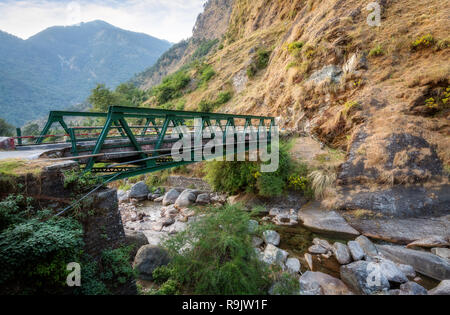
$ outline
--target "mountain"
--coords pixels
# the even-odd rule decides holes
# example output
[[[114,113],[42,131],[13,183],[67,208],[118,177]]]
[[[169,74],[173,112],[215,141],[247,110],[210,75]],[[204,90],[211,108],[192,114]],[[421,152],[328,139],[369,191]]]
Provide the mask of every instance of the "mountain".
[[[171,47],[171,43],[147,35],[123,30],[102,21],[95,21],[67,27],[58,26],[49,28],[26,40],[21,39],[0,31],[0,102],[1,116],[11,123],[19,126],[30,120],[46,115],[50,109],[64,109],[84,101],[97,83],[103,83],[112,88],[132,77],[135,73],[139,72],[155,63],[164,52]]]
[[[258,115],[274,116],[281,127],[292,134],[302,135],[298,143],[298,149],[308,150],[308,138],[318,140],[333,151],[317,156],[312,164],[320,181],[334,183],[322,204],[341,210],[363,210],[375,217],[429,215],[450,210],[450,39],[448,35],[448,17],[439,0],[421,2],[410,0],[378,0],[381,10],[367,11],[366,3],[356,0],[281,0],[277,1],[255,0],[210,0],[199,18],[192,38],[173,47],[151,68],[135,77],[135,82],[144,90],[151,89],[153,95],[144,106]],[[369,17],[375,17],[380,12],[381,26],[374,26]],[[181,79],[189,84],[184,85],[177,84]],[[328,161],[337,161],[336,165],[329,165]],[[159,84],[166,74],[172,74]],[[367,234],[375,235],[378,231],[371,231]]]
[[[131,81],[136,85],[144,89],[148,89],[157,84],[167,75],[175,71],[192,60],[208,54],[213,47],[217,47],[218,42],[227,30],[233,7],[234,0],[210,0],[204,4],[204,11],[198,16],[193,29],[193,35],[190,39],[182,41],[174,45],[160,57],[155,64],[142,72],[137,74]]]

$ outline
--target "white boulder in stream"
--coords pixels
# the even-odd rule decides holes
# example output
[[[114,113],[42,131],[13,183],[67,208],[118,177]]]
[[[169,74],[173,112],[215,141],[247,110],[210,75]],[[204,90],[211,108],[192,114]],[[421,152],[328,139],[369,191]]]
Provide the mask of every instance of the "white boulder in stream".
[[[366,256],[371,257],[377,256],[378,255],[378,251],[376,247],[367,237],[363,236],[359,236],[355,241],[358,243],[364,252]]]
[[[340,214],[335,211],[331,211],[323,209],[319,203],[315,202],[301,209],[298,213],[298,219],[302,222],[304,226],[310,229],[315,232],[323,233],[328,234],[335,237],[354,237],[360,235],[360,233],[348,224],[344,218]]]
[[[195,202],[197,198],[193,191],[191,190],[184,190],[179,196],[175,202],[175,206],[179,208],[183,208],[188,207],[195,203]]]
[[[282,267],[283,268],[288,256],[288,254],[286,251],[282,250],[271,244],[268,244],[264,252],[263,251],[262,261],[270,265],[278,265]]]
[[[165,206],[171,205],[175,203],[180,195],[180,193],[179,191],[175,189],[172,189],[168,191],[163,198],[162,204]]]
[[[388,280],[390,282],[396,283],[400,284],[408,282],[408,279],[398,266],[391,261],[384,259],[379,263],[381,270],[381,271]]]
[[[450,280],[443,280],[437,287],[432,290],[429,291],[429,295],[450,295]]]
[[[268,230],[263,233],[264,241],[267,243],[265,244],[277,246],[280,244],[280,236],[276,231],[270,230]]]
[[[402,246],[386,245],[377,245],[378,249],[384,257],[398,263],[410,265],[418,272],[437,280],[443,280],[450,279],[450,263],[448,260],[424,251],[408,249]]]
[[[340,273],[342,281],[351,289],[356,293],[366,295],[370,295],[379,292],[386,291],[390,289],[390,285],[388,280],[382,272],[380,266],[376,263],[364,261],[359,261],[347,265],[341,266]]]
[[[288,258],[286,262],[286,267],[289,272],[293,274],[296,274],[300,272],[301,265],[299,260],[296,258]]]
[[[136,199],[140,201],[148,199],[147,198],[149,193],[148,187],[143,180],[134,185],[132,187],[129,194],[129,198],[134,199]]]
[[[338,262],[342,265],[349,264],[352,260],[352,258],[349,250],[347,246],[344,244],[337,242],[333,245],[334,248],[333,252]]]
[[[357,241],[349,241],[347,244],[351,255],[354,261],[358,261],[364,259],[365,255],[364,251]]]
[[[300,283],[300,294],[303,295],[351,295],[353,294],[348,288],[342,281],[324,273],[318,272],[306,271],[301,277],[299,281]]]

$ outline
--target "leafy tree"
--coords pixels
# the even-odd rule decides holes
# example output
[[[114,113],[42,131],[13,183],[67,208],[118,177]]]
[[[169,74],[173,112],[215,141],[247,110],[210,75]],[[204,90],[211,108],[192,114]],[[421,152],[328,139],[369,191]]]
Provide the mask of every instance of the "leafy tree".
[[[96,88],[92,90],[92,94],[89,97],[89,101],[93,106],[93,111],[98,112],[107,112],[109,106],[116,106],[120,105],[120,99],[117,94],[116,94],[109,89],[103,84],[98,84]]]
[[[22,134],[26,136],[34,136],[39,135],[40,131],[40,129],[39,125],[35,123],[32,123],[25,126],[22,131]]]
[[[15,130],[14,126],[13,126],[9,124],[3,119],[0,118],[0,136],[10,137],[14,135],[14,130]]]

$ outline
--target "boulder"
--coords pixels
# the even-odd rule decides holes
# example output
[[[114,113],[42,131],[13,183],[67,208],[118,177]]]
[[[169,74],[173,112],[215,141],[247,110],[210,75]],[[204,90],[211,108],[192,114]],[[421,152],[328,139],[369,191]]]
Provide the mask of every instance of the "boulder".
[[[154,193],[150,193],[147,198],[150,201],[155,201],[155,199],[157,199],[161,197],[161,195],[159,194]]]
[[[448,248],[435,248],[431,249],[431,251],[433,254],[445,259],[450,260],[450,249]]]
[[[288,260],[287,258],[286,265],[287,271],[293,274],[296,274],[300,272],[301,265],[300,261],[296,258],[289,258]]]
[[[168,191],[163,198],[162,202],[163,206],[166,206],[174,204],[177,200],[180,195],[180,193],[179,191],[175,189],[172,189]],[[155,201],[156,203],[156,200]]]
[[[195,203],[196,199],[197,199],[195,194],[193,191],[189,190],[184,190],[179,196],[175,202],[175,206],[181,208],[188,207]]]
[[[155,269],[162,266],[167,265],[170,261],[169,255],[166,251],[159,247],[151,245],[146,245],[141,247],[137,253],[134,260],[133,267],[137,272],[140,279],[149,281],[153,281],[153,276],[152,274]]]
[[[133,199],[137,199],[139,201],[145,200],[148,198],[149,190],[147,186],[144,181],[142,181],[132,186],[132,187],[129,194],[129,198]]]
[[[269,265],[278,265],[284,268],[284,264],[287,260],[288,254],[286,251],[282,250],[271,244],[268,244],[264,252],[263,251],[262,261],[268,264]]]
[[[376,247],[367,237],[363,236],[360,236],[354,240],[358,243],[363,250],[366,256],[368,256],[373,257],[378,255],[378,251]]]
[[[278,246],[280,243],[280,236],[277,232],[272,230],[268,230],[263,233],[263,237],[266,244],[270,244],[276,246]]]
[[[344,244],[337,242],[333,245],[334,248],[333,252],[338,262],[342,265],[349,264],[352,260],[352,258],[349,250],[347,246]]]
[[[411,243],[406,246],[408,248],[420,247],[421,248],[441,248],[450,246],[450,244],[447,239],[441,236],[432,236],[427,238],[418,240]]]
[[[253,237],[252,240],[252,246],[255,247],[259,247],[264,243],[263,239],[262,239],[258,237]]]
[[[378,292],[385,291],[389,290],[390,286],[388,279],[384,275],[381,271],[380,267],[378,264],[365,261],[358,261],[347,265],[341,266],[340,273],[342,281],[351,289],[355,292],[361,294],[370,295]]]
[[[253,234],[257,231],[259,224],[256,220],[249,220],[249,222],[248,229],[249,233]],[[278,245],[277,243],[276,245]]]
[[[450,265],[449,261],[445,259],[427,252],[409,249],[401,246],[387,245],[377,245],[377,249],[382,253],[384,257],[398,263],[410,265],[418,272],[422,274],[437,280],[441,280],[450,279]]]
[[[159,203],[163,202],[164,198],[164,196],[160,196],[162,197],[159,197],[153,200],[155,203]]]
[[[328,250],[328,251],[332,251],[333,249],[333,248],[329,243],[328,241],[322,239],[316,238],[313,239],[313,244],[316,245],[320,246]]]
[[[400,286],[400,294],[398,295],[428,295],[428,294],[427,290],[418,284],[410,281],[410,282],[405,283]]]
[[[307,264],[310,270],[313,271],[313,259],[311,255],[312,254],[306,253],[305,253],[304,257]]]
[[[409,278],[414,278],[416,277],[416,273],[413,267],[409,265],[401,264],[397,264],[398,268],[403,272],[403,274]]]
[[[162,218],[160,222],[162,227],[166,227],[170,226],[175,223],[175,219],[174,218],[169,216],[170,217]]]
[[[379,266],[380,264],[381,271],[386,278],[387,278],[389,282],[394,283],[404,283],[408,282],[408,279],[398,266],[391,261],[384,259],[380,262]]]
[[[330,251],[329,250],[319,245],[314,245],[310,247],[309,247],[308,251],[309,253],[318,255],[322,254],[326,254]]]
[[[278,215],[282,212],[279,208],[272,208],[271,210],[270,208],[269,215],[270,217],[274,217]]]
[[[203,193],[205,194],[199,194],[196,200],[196,204],[202,205],[206,205],[210,204],[211,201],[210,196],[208,193]]]
[[[421,239],[427,238],[431,235],[435,235],[441,237],[447,237],[450,229],[450,215],[435,217],[431,219],[426,217],[402,218],[378,218],[374,217],[368,218],[352,218],[350,222],[352,226],[362,234],[371,238],[401,245],[406,245]],[[384,202],[389,204],[389,201]]]
[[[300,278],[300,294],[303,295],[351,295],[353,294],[344,283],[340,280],[326,274],[319,272],[306,271]]]
[[[134,231],[126,229],[124,229],[125,235],[125,241],[127,245],[133,245],[139,248],[148,244],[149,244],[148,240],[144,233],[138,231]]]
[[[352,257],[354,261],[358,261],[364,259],[365,255],[364,251],[358,242],[354,241],[349,241],[347,244],[349,250]]]
[[[119,203],[123,203],[128,201],[129,199],[129,193],[128,191],[118,190],[117,193]]]
[[[450,295],[450,280],[443,280],[437,287],[429,291],[429,295]]]
[[[326,234],[334,237],[341,238],[346,238],[355,237],[361,234],[350,226],[341,215],[334,211],[325,210],[321,208],[320,203],[313,203],[301,209],[298,213],[298,219],[302,222],[304,226],[315,232]]]

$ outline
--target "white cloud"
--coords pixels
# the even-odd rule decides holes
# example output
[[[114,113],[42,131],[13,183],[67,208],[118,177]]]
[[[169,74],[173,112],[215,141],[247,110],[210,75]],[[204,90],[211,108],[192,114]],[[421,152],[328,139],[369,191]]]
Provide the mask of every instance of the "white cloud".
[[[113,0],[96,0],[92,1],[84,0],[71,1],[43,0],[0,0],[0,29],[25,39],[51,26],[60,25],[69,25],[96,20],[103,20],[118,27],[132,31],[145,33],[153,36],[175,42],[190,36],[197,16],[201,11],[205,0],[127,0],[123,1]]]

